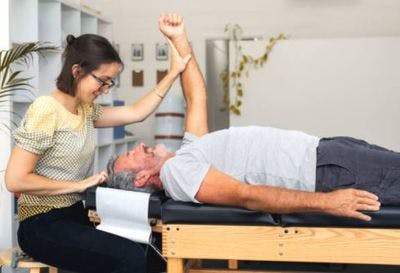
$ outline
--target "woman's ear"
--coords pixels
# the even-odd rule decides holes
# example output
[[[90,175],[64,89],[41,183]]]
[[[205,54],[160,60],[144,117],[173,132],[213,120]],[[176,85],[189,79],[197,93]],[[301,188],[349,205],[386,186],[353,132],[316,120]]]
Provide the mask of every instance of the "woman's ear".
[[[81,73],[81,69],[80,65],[76,64],[74,64],[71,69],[71,72],[74,79],[78,78]]]

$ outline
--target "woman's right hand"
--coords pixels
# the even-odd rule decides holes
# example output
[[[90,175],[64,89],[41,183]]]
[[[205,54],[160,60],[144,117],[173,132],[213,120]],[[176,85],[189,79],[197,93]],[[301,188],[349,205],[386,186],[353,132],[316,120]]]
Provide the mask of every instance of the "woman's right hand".
[[[105,171],[103,171],[98,174],[92,176],[78,182],[78,192],[81,193],[85,191],[89,188],[103,183],[107,180],[108,176],[107,172]]]
[[[185,70],[186,67],[191,58],[191,54],[189,54],[182,58],[179,54],[173,43],[172,43],[170,39],[167,38],[167,40],[170,46],[170,53],[171,57],[170,66],[170,72],[174,73],[174,74],[178,75]]]

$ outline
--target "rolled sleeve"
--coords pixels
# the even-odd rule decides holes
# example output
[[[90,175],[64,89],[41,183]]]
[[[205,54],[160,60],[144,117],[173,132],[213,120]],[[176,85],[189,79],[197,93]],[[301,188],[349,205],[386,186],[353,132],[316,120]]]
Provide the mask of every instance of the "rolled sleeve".
[[[23,149],[36,154],[43,154],[46,150],[54,145],[54,134],[57,124],[57,116],[53,107],[51,107],[42,100],[38,98],[29,108],[21,124],[13,133],[15,144]]]
[[[98,104],[93,104],[92,107],[92,118],[93,122],[97,121],[100,118],[104,111],[104,107],[102,105]]]

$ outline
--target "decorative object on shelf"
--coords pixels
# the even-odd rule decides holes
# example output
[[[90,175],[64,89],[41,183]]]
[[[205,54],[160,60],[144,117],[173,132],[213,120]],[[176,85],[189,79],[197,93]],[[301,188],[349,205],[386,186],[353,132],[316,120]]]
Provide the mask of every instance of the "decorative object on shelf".
[[[23,72],[22,70],[15,69],[15,66],[19,68],[25,66],[25,67],[29,66],[34,54],[42,54],[49,51],[55,51],[59,48],[43,43],[37,42],[33,42],[18,44],[7,50],[0,50],[0,111],[8,107],[8,102],[7,97],[13,96],[16,91],[25,91],[27,95],[29,94],[35,97],[35,95],[32,91],[33,87],[29,82],[32,78],[22,76]],[[0,129],[6,128],[10,130],[9,126],[0,120]],[[11,119],[12,126],[17,126],[13,120]],[[15,113],[11,112],[14,116]]]
[[[143,79],[144,75],[142,74],[144,74],[143,70],[138,71],[132,70],[132,86],[138,87],[139,86],[143,86],[143,81],[144,83]]]
[[[142,61],[144,58],[144,47],[142,43],[135,43],[131,45],[131,57],[132,61]]]
[[[156,60],[157,60],[161,61],[168,60],[168,44],[166,43],[157,43],[156,46]]]
[[[175,151],[179,149],[183,138],[184,128],[184,120],[185,114],[184,102],[183,97],[178,95],[168,95],[163,101],[160,105],[155,115],[156,121],[155,140],[157,144],[163,144],[171,151]]]
[[[224,94],[223,99],[224,106],[220,111],[224,111],[227,109],[235,115],[240,115],[244,90],[242,82],[244,76],[248,78],[251,68],[256,69],[261,68],[267,61],[269,55],[277,41],[287,39],[286,35],[282,33],[277,36],[273,36],[269,39],[264,52],[260,57],[254,57],[243,53],[242,48],[240,44],[241,36],[243,32],[241,27],[237,24],[227,24],[225,27],[225,31],[229,36],[229,40],[234,41],[235,51],[235,64],[234,69],[230,72],[226,70],[220,73],[220,77],[223,83],[223,90]],[[233,100],[230,99],[229,94],[229,84],[235,92]]]
[[[169,70],[157,70],[157,76],[156,74],[157,80],[157,84],[167,75],[168,71]]]

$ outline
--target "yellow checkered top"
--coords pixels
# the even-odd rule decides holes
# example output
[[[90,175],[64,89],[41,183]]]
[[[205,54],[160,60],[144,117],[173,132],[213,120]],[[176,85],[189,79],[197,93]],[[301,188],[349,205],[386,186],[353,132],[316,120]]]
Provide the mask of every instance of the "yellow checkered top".
[[[36,174],[56,180],[80,181],[93,174],[93,168],[95,144],[95,134],[94,123],[100,116],[103,110],[101,106],[97,104],[83,104],[78,107],[78,114],[75,115],[70,112],[54,98],[50,96],[43,96],[36,99],[30,106],[20,126],[13,133],[15,144],[25,150],[40,156],[34,170]],[[37,214],[47,212],[54,208],[60,208],[70,206],[82,199],[81,194],[74,193],[72,194],[67,194],[48,196],[44,196],[21,194],[18,200],[18,218],[20,221]]]

